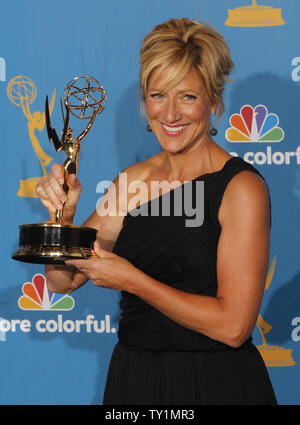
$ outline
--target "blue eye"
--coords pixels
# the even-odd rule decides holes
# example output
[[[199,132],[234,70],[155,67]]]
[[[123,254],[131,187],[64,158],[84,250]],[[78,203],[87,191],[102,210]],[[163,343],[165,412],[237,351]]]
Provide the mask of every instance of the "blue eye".
[[[151,98],[155,98],[160,99],[163,97],[163,94],[159,93],[154,93],[150,95]]]
[[[188,94],[187,94],[183,97],[187,100],[195,100],[196,98],[196,96]]]

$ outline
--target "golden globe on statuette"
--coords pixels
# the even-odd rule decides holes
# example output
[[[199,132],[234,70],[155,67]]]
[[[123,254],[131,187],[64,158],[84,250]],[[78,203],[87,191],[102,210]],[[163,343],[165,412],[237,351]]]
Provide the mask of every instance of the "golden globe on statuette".
[[[95,78],[89,76],[75,77],[64,88],[64,103],[66,114],[64,113],[62,100],[61,104],[64,123],[61,139],[59,138],[55,129],[51,126],[48,100],[46,96],[45,111],[47,130],[49,141],[53,143],[56,151],[65,151],[67,157],[62,167],[64,179],[63,189],[67,194],[69,188],[68,183],[69,175],[77,173],[80,148],[80,143],[90,130],[97,115],[104,110],[107,98],[106,91]],[[97,233],[96,229],[63,223],[63,210],[56,210],[56,217],[54,222],[45,222],[33,224],[26,224],[19,226],[19,249],[13,254],[12,258],[19,261],[38,264],[64,264],[65,259],[87,259],[95,256],[93,246]],[[70,114],[80,119],[89,119],[87,126],[77,137],[73,137],[73,129],[69,126]]]

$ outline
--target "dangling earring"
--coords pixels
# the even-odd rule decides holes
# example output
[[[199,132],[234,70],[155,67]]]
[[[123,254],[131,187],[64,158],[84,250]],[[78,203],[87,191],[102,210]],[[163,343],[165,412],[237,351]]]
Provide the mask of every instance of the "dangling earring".
[[[212,136],[216,136],[218,132],[216,128],[212,127],[210,130],[210,135]]]
[[[146,129],[148,132],[152,132],[152,129],[149,123],[146,127]]]

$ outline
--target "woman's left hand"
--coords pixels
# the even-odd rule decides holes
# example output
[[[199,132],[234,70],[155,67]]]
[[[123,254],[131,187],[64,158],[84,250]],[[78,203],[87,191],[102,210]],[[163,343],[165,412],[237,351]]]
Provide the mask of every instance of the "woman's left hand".
[[[133,288],[137,281],[140,271],[127,260],[111,252],[104,250],[100,245],[98,241],[95,241],[94,246],[94,250],[98,258],[93,258],[85,260],[67,260],[64,262],[68,265],[72,265],[80,271],[97,286],[129,292],[133,292]]]

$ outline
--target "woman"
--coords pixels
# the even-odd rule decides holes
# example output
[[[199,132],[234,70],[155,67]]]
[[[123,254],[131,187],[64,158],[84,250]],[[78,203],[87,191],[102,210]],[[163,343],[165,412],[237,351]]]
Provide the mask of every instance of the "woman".
[[[209,26],[184,18],[171,20],[155,27],[145,38],[141,50],[141,68],[140,75],[142,98],[151,129],[157,138],[163,150],[158,155],[126,169],[127,185],[118,175],[102,200],[99,207],[83,225],[99,229],[99,236],[95,246],[96,258],[85,260],[68,260],[65,266],[46,266],[46,276],[49,289],[55,292],[72,292],[90,279],[95,285],[122,291],[121,307],[122,315],[119,325],[119,339],[112,356],[104,396],[104,404],[277,404],[264,362],[251,341],[251,334],[256,322],[264,290],[269,252],[270,209],[268,188],[257,170],[240,158],[232,157],[211,139],[210,115],[222,114],[224,108],[222,96],[225,82],[233,66],[227,45],[221,36]],[[74,175],[70,176],[68,197],[62,190],[61,168],[57,163],[37,187],[40,198],[49,211],[51,221],[55,216],[55,210],[64,207],[64,221],[72,223],[82,186]],[[203,220],[187,225],[187,218],[191,217],[184,207],[188,199],[203,209]],[[148,189],[139,191],[139,205],[132,207],[137,198],[128,188],[131,184]],[[197,203],[199,182],[204,182],[203,202]],[[153,195],[155,183],[167,182],[174,185],[162,185],[162,191]],[[161,213],[166,199],[170,200],[168,214]],[[113,205],[117,202],[114,214],[108,215],[107,205]],[[182,191],[190,196],[176,196]],[[178,205],[184,208],[178,213]]]

